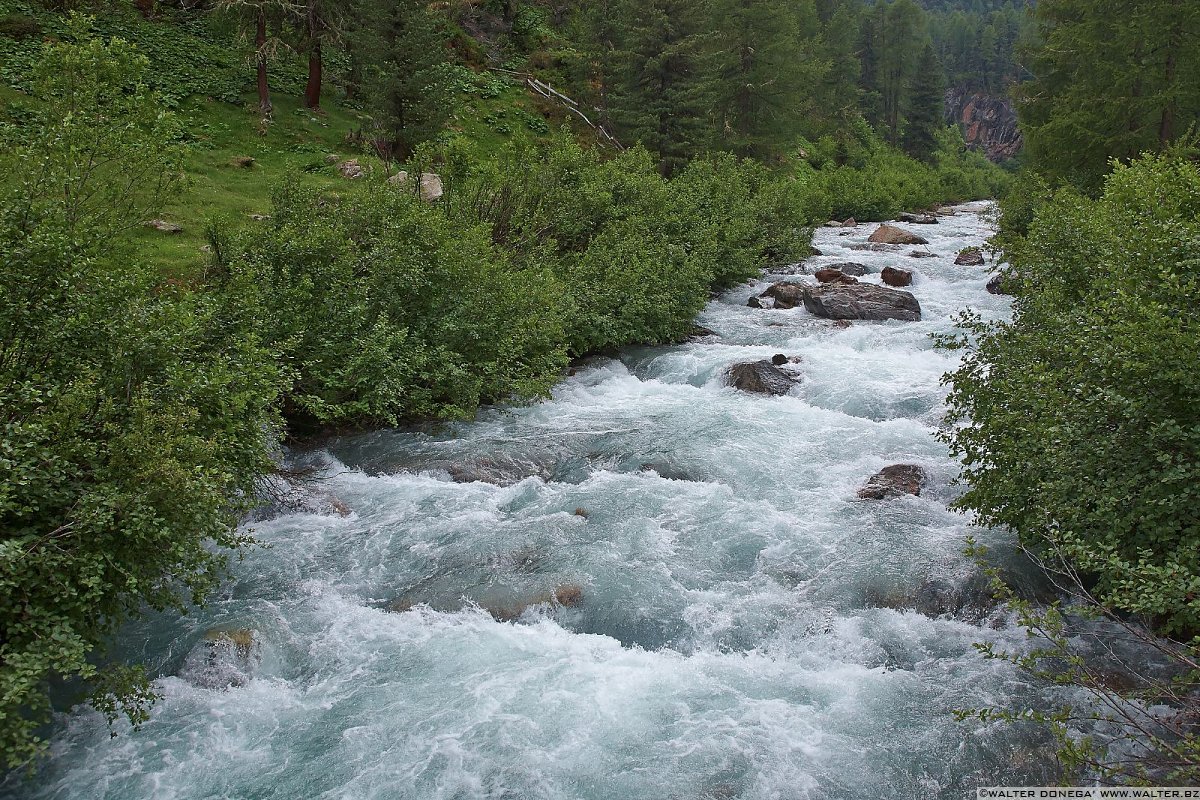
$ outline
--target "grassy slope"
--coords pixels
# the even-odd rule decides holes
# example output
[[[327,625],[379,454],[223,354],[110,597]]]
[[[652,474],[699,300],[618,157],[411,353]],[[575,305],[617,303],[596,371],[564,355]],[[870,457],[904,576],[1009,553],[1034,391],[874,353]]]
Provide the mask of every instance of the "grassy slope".
[[[186,129],[185,166],[187,184],[159,215],[184,227],[183,233],[174,235],[148,229],[133,234],[140,254],[160,264],[166,274],[185,275],[198,264],[207,220],[217,220],[224,224],[254,224],[248,215],[269,213],[271,188],[290,172],[304,181],[342,192],[352,191],[356,183],[339,176],[335,162],[353,157],[369,170],[368,180],[384,177],[383,162],[346,141],[349,133],[363,126],[366,116],[347,102],[333,79],[326,84],[321,112],[301,108],[303,69],[298,56],[285,57],[271,67],[274,111],[270,124],[263,125],[252,90],[254,74],[235,29],[194,15],[186,23],[146,20],[130,9],[98,15],[93,29],[105,36],[117,35],[135,43],[150,57],[152,78],[157,78]],[[494,84],[490,91],[480,91],[465,79],[454,95],[455,112],[452,130],[484,150],[497,148],[518,132],[534,135],[548,129],[533,99],[518,85]],[[0,34],[0,105],[7,109],[27,102],[28,66],[35,61],[43,39],[52,39],[66,32],[62,18],[21,0],[0,0],[0,21],[17,17],[38,22],[43,35],[13,39]],[[255,163],[249,168],[235,165],[235,158],[251,156]],[[332,153],[339,157],[333,164],[326,161]],[[207,84],[199,72],[213,75]]]

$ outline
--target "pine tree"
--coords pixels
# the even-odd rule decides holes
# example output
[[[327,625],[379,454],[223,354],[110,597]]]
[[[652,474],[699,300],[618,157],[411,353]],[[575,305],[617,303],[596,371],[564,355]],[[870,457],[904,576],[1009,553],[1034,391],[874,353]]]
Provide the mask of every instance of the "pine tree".
[[[937,133],[943,126],[945,83],[941,66],[930,42],[926,42],[917,64],[916,74],[910,93],[903,139],[903,148],[910,156],[930,162],[937,147]]]
[[[712,28],[717,31],[717,86],[720,136],[724,147],[742,155],[769,158],[791,144],[799,134],[800,124],[812,110],[812,87],[823,71],[815,56],[818,27],[816,10],[812,0],[714,0]]]
[[[444,19],[420,0],[402,0],[381,4],[375,0],[360,0],[353,10],[352,55],[362,82],[361,90],[376,127],[376,145],[385,157],[407,158],[416,146],[438,135],[451,113],[450,93],[442,67],[448,60]]]
[[[713,107],[717,86],[712,66],[711,37],[705,29],[707,4],[702,0],[625,0],[620,7],[622,39],[614,53],[613,78],[609,93],[611,116],[623,141],[641,143],[659,156],[660,170],[667,177],[714,141]]]

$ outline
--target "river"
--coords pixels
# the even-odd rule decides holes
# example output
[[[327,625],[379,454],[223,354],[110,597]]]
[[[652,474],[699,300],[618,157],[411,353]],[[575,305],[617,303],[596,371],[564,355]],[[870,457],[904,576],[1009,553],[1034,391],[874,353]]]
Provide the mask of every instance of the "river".
[[[80,710],[56,721],[51,761],[32,784],[6,784],[9,796],[120,800],[221,798],[655,800],[962,798],[979,785],[1042,784],[1055,776],[1044,743],[1012,728],[956,723],[953,708],[1018,703],[1044,693],[1007,664],[980,658],[972,644],[987,640],[1018,648],[1025,636],[1005,611],[970,602],[976,566],[961,553],[971,534],[1005,552],[1008,535],[973,530],[968,519],[948,509],[957,467],[938,438],[946,389],[939,383],[958,355],[934,348],[930,334],[950,333],[956,312],[969,308],[992,320],[1009,314],[1008,300],[984,291],[993,267],[955,266],[956,253],[990,236],[989,204],[971,204],[933,225],[907,226],[931,244],[879,252],[855,250],[876,226],[818,229],[808,269],[843,260],[865,263],[872,283],[886,264],[912,269],[923,321],[837,325],[800,310],[759,310],[746,305],[772,278],[735,289],[712,301],[697,321],[718,334],[670,347],[636,348],[585,362],[542,403],[487,411],[470,423],[376,433],[333,441],[307,458],[329,476],[323,485],[353,510],[349,515],[293,513],[252,526],[264,546],[246,554],[227,589],[204,611],[135,623],[123,637],[124,654],[149,661],[163,697],[140,732],[118,725],[113,739],[99,714]],[[751,395],[725,386],[726,367],[775,355],[798,356],[799,385],[786,397]],[[931,477],[922,495],[864,502],[855,493],[880,467],[916,463]],[[249,643],[206,639],[212,629],[254,631]]]

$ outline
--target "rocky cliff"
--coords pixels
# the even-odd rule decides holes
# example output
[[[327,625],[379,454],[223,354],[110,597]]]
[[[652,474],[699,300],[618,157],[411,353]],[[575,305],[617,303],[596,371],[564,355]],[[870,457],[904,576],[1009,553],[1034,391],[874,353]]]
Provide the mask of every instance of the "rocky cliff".
[[[995,162],[1001,162],[1015,157],[1022,147],[1022,136],[1018,127],[1016,112],[1007,98],[971,92],[962,88],[952,88],[945,93],[945,115],[947,123],[960,124],[967,146],[983,151],[989,159]]]

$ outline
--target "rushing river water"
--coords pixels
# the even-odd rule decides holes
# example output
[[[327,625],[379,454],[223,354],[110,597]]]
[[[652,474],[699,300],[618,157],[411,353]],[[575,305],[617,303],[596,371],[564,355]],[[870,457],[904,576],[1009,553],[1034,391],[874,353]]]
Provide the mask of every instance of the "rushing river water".
[[[1005,663],[983,660],[971,645],[987,640],[1018,647],[1025,635],[1004,612],[970,602],[975,567],[961,552],[972,533],[1004,550],[1005,536],[973,531],[967,519],[947,509],[957,468],[936,436],[943,417],[942,375],[956,364],[956,354],[934,349],[930,334],[951,332],[953,314],[969,307],[994,320],[1008,314],[1007,300],[984,291],[991,267],[955,266],[955,254],[991,234],[980,203],[931,225],[907,226],[931,244],[879,252],[853,250],[876,226],[818,230],[807,271],[840,260],[868,264],[872,283],[886,264],[912,269],[923,321],[835,325],[803,311],[747,308],[765,282],[734,289],[709,305],[698,321],[718,334],[675,347],[637,348],[587,362],[546,401],[529,407],[487,411],[472,423],[422,431],[388,431],[335,441],[311,458],[331,474],[326,486],[352,509],[351,515],[292,514],[253,526],[264,544],[236,565],[233,584],[204,611],[132,625],[124,637],[127,655],[149,660],[163,696],[144,728],[112,738],[98,714],[81,711],[58,720],[51,762],[33,784],[6,783],[8,796],[44,798],[224,798],[710,800],[741,798],[962,798],[978,785],[1042,783],[1054,776],[1043,746],[1008,728],[958,724],[953,708],[1012,703],[1042,692]],[[727,366],[776,355],[799,356],[800,385],[784,398],[745,394],[723,385]],[[921,497],[859,501],[855,491],[882,466],[919,463],[931,477]],[[213,629],[254,631],[252,645],[204,640]]]

